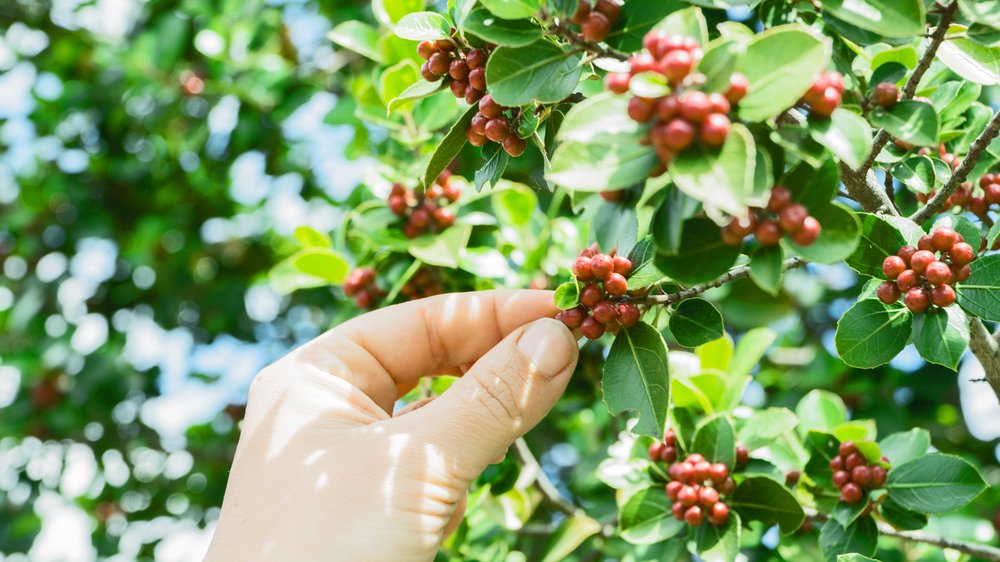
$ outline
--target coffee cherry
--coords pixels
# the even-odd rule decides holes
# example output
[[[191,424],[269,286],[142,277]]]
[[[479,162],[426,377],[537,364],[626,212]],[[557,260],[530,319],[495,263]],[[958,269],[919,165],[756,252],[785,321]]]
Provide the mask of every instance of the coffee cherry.
[[[839,452],[841,456],[847,458],[852,454],[858,452],[857,446],[852,440],[848,440],[841,443],[839,447]]]
[[[676,117],[664,125],[657,125],[656,130],[662,131],[662,144],[674,152],[678,152],[685,149],[693,142],[696,132],[695,128],[687,121]]]
[[[683,486],[678,493],[677,500],[686,507],[690,507],[696,504],[698,500],[698,492],[691,486]]]
[[[813,81],[806,93],[803,95],[803,99],[808,103],[812,104],[822,97],[824,92],[830,86],[825,73],[821,73],[814,76]]]
[[[660,442],[653,442],[648,449],[648,455],[651,460],[655,461],[659,460],[660,455],[663,449],[666,445]],[[667,486],[668,493],[669,495],[669,483]],[[670,499],[675,499],[672,495]]]
[[[884,484],[888,473],[884,467],[876,465],[870,468],[871,476],[870,486],[873,488],[881,488]]]
[[[579,0],[575,13],[569,18],[569,21],[574,24],[579,25],[583,23],[591,11],[591,3],[587,0]]]
[[[863,487],[868,485],[871,480],[871,474],[867,466],[858,466],[853,469],[851,473],[851,481]]]
[[[979,196],[975,196],[970,201],[969,208],[972,213],[980,217],[986,216],[988,212],[988,204],[983,197]]]
[[[927,250],[919,250],[912,256],[910,264],[912,270],[917,274],[922,276],[925,275],[927,267],[936,260],[935,254]]]
[[[454,80],[464,80],[468,75],[470,70],[467,64],[464,60],[456,60],[451,62],[448,73]]]
[[[587,281],[594,278],[591,269],[591,259],[586,257],[581,256],[576,258],[571,268],[571,271],[578,280],[583,281]]]
[[[659,459],[667,463],[672,463],[676,461],[677,456],[677,452],[675,446],[667,445],[663,450]]]
[[[711,471],[711,463],[705,460],[700,460],[694,464],[694,477],[697,482],[701,483],[709,479]]]
[[[479,100],[478,107],[480,113],[490,119],[499,118],[504,108],[495,102],[490,94],[486,94]]]
[[[840,488],[842,487],[850,481],[850,473],[844,470],[839,470],[833,473],[832,480],[834,485]]]
[[[705,508],[709,508],[719,501],[719,494],[713,487],[702,487],[699,493],[698,503]]]
[[[843,457],[838,455],[832,458],[829,464],[830,469],[835,472],[844,469],[844,461]]]
[[[930,264],[927,267],[925,276],[930,283],[934,285],[941,285],[947,283],[950,279],[952,274],[950,269],[947,264],[939,261],[935,261]]]
[[[791,203],[792,199],[792,193],[787,187],[781,186],[775,186],[772,190],[768,201],[767,208],[769,211],[777,213]]]
[[[421,58],[425,60],[429,60],[434,53],[438,52],[438,49],[434,41],[425,40],[418,43],[417,50],[418,54]]]
[[[632,268],[632,263],[629,259],[625,257],[620,255],[616,255],[613,259],[614,268],[614,272],[622,275],[627,276],[631,272]]]
[[[900,273],[906,270],[906,264],[903,259],[897,256],[889,256],[884,259],[882,266],[883,274],[889,279],[896,279]]]
[[[808,246],[814,243],[819,237],[821,230],[821,225],[815,217],[807,216],[803,222],[802,228],[797,232],[791,233],[791,238],[794,243],[800,246]]]
[[[433,218],[439,229],[444,229],[454,224],[456,217],[453,211],[449,208],[439,207],[433,211]]]
[[[584,320],[587,316],[587,312],[585,308],[581,306],[578,306],[562,312],[562,322],[568,327],[572,329],[580,328]]]
[[[581,292],[579,300],[584,305],[589,308],[593,308],[604,299],[604,292],[597,284],[591,284],[585,286]]]
[[[901,291],[896,283],[892,281],[886,281],[879,285],[877,291],[877,295],[880,301],[886,304],[892,304],[898,301],[901,295]]]
[[[511,125],[508,119],[505,117],[500,116],[489,120],[486,125],[485,130],[486,137],[490,140],[496,142],[502,142],[511,134]]]
[[[515,133],[511,133],[503,141],[502,146],[507,153],[512,157],[518,157],[523,154],[526,148],[526,141],[517,136]]]
[[[487,116],[480,112],[475,114],[470,123],[470,129],[479,135],[485,136],[487,123],[491,120]]]
[[[488,140],[486,136],[478,134],[471,128],[467,130],[467,139],[471,145],[478,147],[484,146]]]
[[[803,205],[793,203],[783,208],[778,214],[778,222],[784,232],[796,232],[801,229],[805,220],[809,213]]]
[[[627,106],[628,115],[634,120],[641,123],[647,122],[652,118],[656,105],[655,99],[636,96],[630,99]]]
[[[984,194],[984,199],[987,203],[992,204],[1000,204],[1000,184],[996,183],[992,183],[983,188]]]
[[[468,78],[470,86],[478,90],[486,90],[486,75],[485,68],[479,67],[472,67],[469,73]]]
[[[913,255],[917,250],[917,248],[908,245],[903,247],[898,251],[896,255],[901,258],[902,258],[907,267],[909,267],[911,259]]]
[[[956,294],[954,290],[950,285],[942,284],[942,285],[935,286],[931,292],[931,300],[934,305],[941,307],[947,307],[954,303],[956,299]]]
[[[968,279],[971,274],[971,267],[968,265],[964,265],[960,266],[952,266],[952,270],[954,274],[956,282],[962,282]]]
[[[665,487],[667,494],[671,501],[676,501],[679,492],[683,485],[681,482],[676,481],[672,481],[667,483]],[[652,449],[651,447],[650,457],[655,460],[659,460],[659,452],[655,457],[652,453]]]
[[[592,313],[594,318],[603,324],[607,324],[616,319],[617,311],[614,303],[604,300],[597,304],[593,309]]]
[[[842,75],[838,72],[834,71],[829,71],[825,73],[825,77],[829,86],[837,90],[838,92],[843,93],[845,89],[845,84],[844,84]]]
[[[718,113],[712,113],[705,118],[702,124],[700,132],[700,138],[703,144],[709,147],[715,148],[723,145],[729,133],[731,126],[730,120],[724,114]]]
[[[640,319],[640,312],[637,306],[633,303],[624,303],[618,305],[618,321],[624,328],[628,328],[638,323]]]
[[[958,242],[958,233],[949,227],[941,227],[936,229],[935,229],[931,235],[932,246],[937,250],[942,252],[950,250],[954,244]]]
[[[974,250],[970,244],[963,242],[959,242],[952,246],[949,253],[951,264],[960,266],[965,265],[973,261],[975,254]]]
[[[786,485],[790,487],[794,487],[799,481],[802,474],[798,471],[793,470],[786,473],[785,481]]]
[[[610,91],[617,94],[622,94],[628,91],[631,77],[631,75],[627,73],[612,72],[607,74],[605,77],[605,87]]]
[[[392,213],[398,216],[403,216],[407,208],[407,204],[403,196],[393,195],[388,198],[388,206]]]
[[[927,292],[919,287],[913,287],[907,291],[904,297],[904,303],[911,312],[918,313],[924,312],[929,307],[929,298]]]
[[[708,95],[703,92],[695,90],[688,90],[679,96],[679,112],[684,118],[693,123],[699,123],[705,119],[710,113],[712,108]]]
[[[852,471],[856,467],[865,465],[866,461],[863,455],[855,449],[855,452],[851,453],[845,457],[845,467],[848,471]]]
[[[703,510],[697,506],[693,506],[688,508],[684,515],[684,521],[691,526],[694,527],[700,526],[704,521],[704,517]]]
[[[713,113],[728,114],[731,108],[730,102],[726,99],[724,95],[717,93],[709,93],[709,99]]]
[[[730,495],[734,492],[736,487],[735,480],[730,476],[720,485],[719,490],[720,494],[726,495]]]
[[[488,55],[485,50],[475,49],[468,52],[465,59],[470,69],[470,75],[472,69],[484,68],[488,59]]]
[[[605,288],[610,295],[615,296],[621,296],[625,294],[628,289],[626,280],[624,276],[618,273],[612,272],[605,282]]]
[[[674,502],[671,507],[671,511],[674,518],[680,521],[683,521],[686,508],[679,502]]]
[[[443,76],[449,72],[450,64],[450,59],[446,53],[438,52],[432,55],[428,61],[428,69],[434,74],[438,76]]]
[[[777,223],[770,221],[762,221],[757,226],[754,232],[756,238],[761,245],[766,246],[772,246],[779,243],[781,236],[781,230]]]
[[[451,40],[447,39],[440,39],[435,41],[436,47],[440,50],[444,52],[450,52],[456,50],[456,46]]]
[[[661,61],[661,72],[667,79],[670,84],[675,85],[680,84],[688,75],[694,66],[695,60],[690,52],[682,50],[674,50],[667,54]]]
[[[374,302],[374,299],[369,291],[365,290],[361,290],[356,294],[355,298],[355,302],[358,307],[364,309],[371,308]]]
[[[725,96],[730,103],[735,104],[737,103],[747,94],[749,86],[748,80],[745,75],[737,72],[732,74],[730,78],[730,84],[728,89],[725,93]]]
[[[431,70],[428,62],[424,62],[421,66],[420,71],[422,76],[425,80],[430,82],[434,82],[439,81],[440,77],[434,74]]]
[[[828,87],[823,93],[821,97],[811,104],[811,113],[822,118],[827,118],[831,116],[833,112],[840,104],[842,93],[833,87]]]
[[[610,30],[611,24],[607,16],[599,12],[592,11],[586,18],[581,25],[581,32],[585,40],[591,42],[600,42],[605,38]]]
[[[739,467],[748,464],[749,460],[749,452],[747,448],[743,446],[739,445],[736,448],[736,463]]]
[[[711,508],[709,518],[711,523],[718,526],[724,525],[728,519],[729,513],[729,509],[727,504],[723,502],[716,502]]]
[[[901,292],[905,292],[914,287],[919,286],[920,280],[917,275],[913,270],[909,269],[901,273],[897,278],[897,285]]]
[[[597,0],[594,4],[593,9],[603,14],[612,22],[619,18],[621,9],[621,5],[613,0]]]
[[[888,82],[882,82],[875,86],[872,98],[876,105],[887,108],[897,103],[899,96],[899,91],[896,85]]]
[[[597,254],[591,260],[591,271],[596,278],[607,281],[614,270],[613,258],[612,258],[606,254]]]
[[[923,235],[919,238],[917,248],[918,250],[933,251],[934,249],[931,236],[929,235]]]
[[[841,490],[840,499],[846,503],[852,504],[861,501],[863,494],[861,487],[854,483],[845,484]]]
[[[667,96],[662,97],[657,100],[655,112],[657,118],[661,121],[666,122],[675,117],[679,111],[679,103],[676,95],[671,94]]]
[[[587,338],[591,340],[597,340],[605,333],[606,329],[605,325],[601,323],[593,317],[589,315],[582,323],[580,329],[582,334]]]
[[[453,80],[449,83],[449,87],[453,96],[456,98],[464,98],[467,90],[469,86],[466,80]]]

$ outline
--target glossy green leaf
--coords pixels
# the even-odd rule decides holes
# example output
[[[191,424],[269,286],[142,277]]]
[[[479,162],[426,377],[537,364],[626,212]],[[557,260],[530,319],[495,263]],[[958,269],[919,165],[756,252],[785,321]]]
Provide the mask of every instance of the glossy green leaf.
[[[856,169],[862,165],[871,149],[872,137],[871,128],[866,120],[860,116],[848,110],[841,108],[837,108],[829,119],[811,119],[809,125],[809,132],[814,140],[824,146],[840,160],[851,168]]]
[[[725,525],[717,526],[710,524],[704,524],[700,526],[696,534],[696,547],[699,559],[705,562],[735,562],[740,552],[741,528],[741,521],[738,513],[731,512]]]
[[[799,421],[799,429],[804,434],[810,430],[831,431],[836,427],[847,420],[847,412],[843,400],[837,395],[829,391],[814,389],[805,395],[798,403],[795,411]]]
[[[407,14],[398,20],[393,27],[394,33],[400,38],[419,41],[446,39],[450,38],[451,32],[451,25],[445,17],[435,12],[417,12]]]
[[[485,8],[477,6],[471,10],[462,23],[462,29],[484,40],[501,46],[518,47],[529,45],[537,40],[541,35],[541,27],[525,19],[504,19],[497,16]]]
[[[861,237],[858,247],[854,253],[846,259],[846,263],[853,269],[862,274],[882,278],[882,263],[887,255],[895,255],[900,248],[908,243],[907,239],[897,227],[881,216],[867,213],[862,213],[858,215],[861,222]]]
[[[781,246],[762,246],[758,245],[750,252],[750,277],[760,288],[772,294],[776,294],[780,291],[783,271],[783,252]]]
[[[642,489],[630,496],[620,511],[619,527],[623,539],[633,544],[641,545],[659,543],[675,536],[686,528],[686,523],[675,519],[671,512],[671,506],[661,486]]]
[[[740,117],[749,121],[761,121],[774,117],[795,104],[811,85],[813,75],[820,69],[826,68],[830,49],[828,43],[805,28],[792,24],[773,28],[755,36],[748,44],[746,53],[737,69],[748,77],[749,91],[739,104]]]
[[[331,30],[327,36],[330,40],[339,45],[362,55],[382,65],[386,62],[377,46],[379,37],[377,30],[369,24],[353,20],[349,20],[340,23]]]
[[[344,280],[350,268],[345,258],[338,253],[326,248],[306,248],[298,252],[289,258],[289,263],[302,273],[325,280],[334,284],[339,284]]]
[[[754,411],[752,415],[744,421],[738,433],[739,437],[739,442],[749,450],[753,450],[771,445],[779,437],[794,430],[798,422],[797,416],[791,411],[786,408],[775,408]]]
[[[844,21],[858,27],[887,37],[902,38],[923,34],[926,14],[924,4],[921,0],[822,0],[822,7]]]
[[[409,246],[409,253],[414,257],[427,264],[453,268],[458,267],[462,251],[468,243],[472,228],[470,225],[455,225],[436,235],[424,236],[413,240]]]
[[[642,48],[642,41],[646,33],[670,14],[686,6],[681,0],[630,0],[622,5],[619,18],[605,40],[609,45],[624,52],[634,52]]]
[[[749,131],[742,125],[734,124],[726,141],[720,150],[710,150],[699,147],[686,150],[679,154],[670,165],[669,172],[676,186],[686,194],[702,203],[710,213],[714,210],[730,215],[737,215],[746,212],[746,198],[753,190],[755,162],[755,143]]]
[[[928,516],[905,508],[900,505],[890,497],[879,505],[879,512],[884,519],[895,528],[902,530],[916,530],[923,529],[928,523]]]
[[[722,243],[719,226],[709,219],[696,217],[685,221],[681,237],[680,249],[673,255],[657,255],[656,266],[671,278],[683,283],[694,284],[709,281],[726,272],[735,262],[739,254],[739,248]]]
[[[396,96],[390,100],[387,106],[387,113],[391,113],[397,109],[409,104],[414,101],[434,94],[442,90],[444,86],[444,81],[430,82],[420,78]]]
[[[986,47],[968,39],[956,38],[942,42],[938,50],[937,58],[950,69],[963,78],[980,85],[995,85],[1000,83],[1000,47]],[[949,31],[959,33],[967,30],[964,26],[952,25]]]
[[[848,365],[859,368],[872,368],[889,362],[905,347],[910,337],[912,324],[912,314],[902,305],[886,305],[876,299],[863,299],[848,309],[838,321],[835,342],[840,358]]]
[[[439,176],[458,154],[467,142],[467,131],[473,117],[478,111],[478,107],[474,105],[468,109],[458,121],[451,127],[447,133],[434,148],[423,174],[423,186],[431,186]]]
[[[959,361],[969,344],[969,319],[958,306],[950,306],[946,308],[931,307],[924,313],[914,315],[913,332],[913,341],[918,351],[925,360],[957,371]]]
[[[971,273],[967,281],[956,283],[957,303],[969,314],[989,321],[1000,322],[1000,254],[992,254],[979,257],[970,264]]]
[[[940,125],[937,113],[931,104],[913,100],[903,100],[887,108],[876,107],[870,115],[871,125],[883,128],[895,138],[919,146],[932,146],[937,144]]]
[[[604,400],[611,414],[618,414],[630,409],[638,413],[639,419],[634,429],[636,433],[662,438],[665,427],[669,397],[669,377],[666,345],[658,331],[646,323],[641,323],[621,331],[612,345],[604,366],[603,384]]]
[[[737,488],[733,494],[730,503],[732,509],[736,510],[744,521],[762,521],[766,526],[778,524],[783,534],[788,534],[797,530],[805,519],[805,513],[793,494],[782,484],[766,476],[752,476],[745,479]]]
[[[987,486],[979,472],[968,462],[957,456],[941,454],[929,454],[891,468],[885,486],[891,498],[904,508],[921,513],[942,513],[961,508],[969,503],[985,490]]]
[[[860,222],[856,214],[843,204],[835,203],[810,209],[810,214],[818,220],[821,226],[820,236],[815,242],[807,246],[801,246],[795,243],[789,238],[783,238],[783,243],[795,253],[812,262],[823,263],[839,263],[856,252],[861,239]]]
[[[732,424],[726,416],[718,415],[707,420],[698,426],[694,435],[690,449],[693,452],[697,452],[713,463],[721,463],[732,469],[735,464],[736,452],[735,433]]]
[[[489,92],[497,103],[507,106],[519,106],[529,103],[554,83],[563,84],[567,77],[580,77],[579,56],[573,50],[561,48],[552,42],[541,40],[522,47],[500,47],[491,54],[486,69],[486,78]],[[562,96],[568,95],[577,84],[573,78],[571,87]]]
[[[592,242],[597,242],[600,247],[606,249],[617,248],[622,254],[627,254],[636,243],[638,234],[638,225],[637,210],[633,205],[605,202],[600,207],[591,224],[590,238]]]
[[[693,348],[723,336],[723,319],[721,314],[710,301],[699,298],[692,298],[680,302],[670,316],[669,325],[671,333],[680,344],[686,347]]]
[[[564,560],[590,537],[599,533],[603,526],[596,520],[581,513],[576,513],[563,521],[544,547],[544,556],[540,562],[560,562]]]
[[[894,433],[882,439],[879,443],[882,454],[886,456],[894,467],[925,455],[931,446],[930,433],[924,428],[914,428],[908,431]]]
[[[533,17],[541,11],[541,0],[480,0],[481,4],[498,17],[508,19],[521,19]]]
[[[554,300],[556,307],[562,310],[573,308],[578,305],[579,292],[579,288],[576,282],[570,281],[559,285],[554,292]]]
[[[876,523],[870,515],[858,519],[851,525],[845,528],[834,520],[828,520],[823,526],[820,532],[819,542],[822,553],[828,562],[835,562],[840,554],[856,553],[866,556],[874,555],[877,546],[879,534]]]

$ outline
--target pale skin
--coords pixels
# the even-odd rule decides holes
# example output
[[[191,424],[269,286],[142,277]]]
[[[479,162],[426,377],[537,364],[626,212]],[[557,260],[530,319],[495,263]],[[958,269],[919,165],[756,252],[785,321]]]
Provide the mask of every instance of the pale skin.
[[[355,318],[314,339],[260,372],[250,388],[247,411],[221,514],[206,560],[268,560],[431,561],[444,537],[454,531],[462,519],[468,487],[487,465],[503,458],[508,447],[542,419],[562,393],[577,362],[578,349],[572,332],[551,317],[557,312],[549,291],[487,291],[439,296],[381,309]],[[423,377],[438,374],[462,375],[451,388],[436,399],[425,399],[393,414],[394,403]]]

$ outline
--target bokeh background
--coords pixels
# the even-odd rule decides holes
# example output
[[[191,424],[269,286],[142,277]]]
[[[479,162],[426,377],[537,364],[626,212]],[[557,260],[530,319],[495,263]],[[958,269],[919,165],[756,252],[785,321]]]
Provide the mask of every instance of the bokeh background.
[[[386,132],[355,120],[348,87],[365,63],[326,38],[335,24],[352,19],[375,22],[368,3],[337,0],[0,0],[0,560],[195,560],[202,555],[217,518],[251,378],[265,365],[355,311],[336,289],[320,288],[282,296],[268,282],[267,273],[288,251],[290,235],[302,224],[327,233],[341,224]],[[960,375],[925,363],[910,348],[884,369],[854,372],[832,356],[834,320],[853,302],[860,280],[845,267],[813,267],[788,274],[787,290],[775,298],[741,282],[714,293],[733,333],[767,323],[782,333],[744,398],[745,403],[792,406],[810,388],[828,388],[842,395],[855,416],[876,418],[882,435],[915,426],[929,428],[937,447],[975,459],[992,485],[1000,482],[1000,408],[986,387],[970,381],[982,376],[974,359],[964,361]],[[596,383],[602,350],[588,345],[580,371],[558,411],[528,437],[545,470],[562,490],[598,512],[614,510],[612,491],[599,481],[596,468],[624,426],[608,419]],[[996,541],[992,522],[998,498],[996,487],[968,510],[940,519],[946,535]],[[496,532],[517,540],[502,515],[479,518],[467,540],[496,541]]]

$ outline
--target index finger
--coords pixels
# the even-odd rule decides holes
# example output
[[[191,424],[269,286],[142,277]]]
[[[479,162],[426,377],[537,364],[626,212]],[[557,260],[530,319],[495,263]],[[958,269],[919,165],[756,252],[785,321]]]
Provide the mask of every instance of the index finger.
[[[383,308],[357,317],[319,336],[292,354],[293,359],[311,364],[346,380],[364,392],[389,413],[397,396],[397,384],[405,387],[416,383],[420,377],[475,361],[518,327],[543,317],[550,317],[558,313],[551,291],[527,290],[495,290],[446,294]]]

